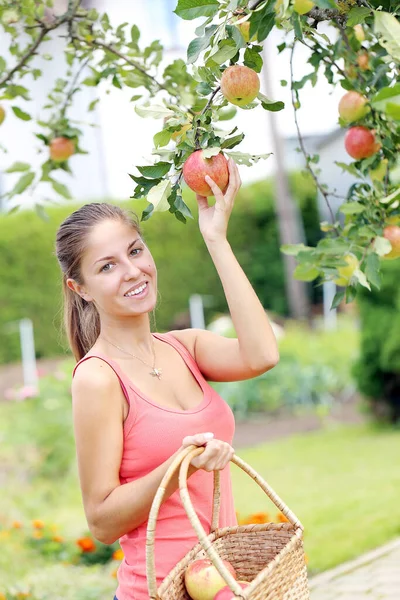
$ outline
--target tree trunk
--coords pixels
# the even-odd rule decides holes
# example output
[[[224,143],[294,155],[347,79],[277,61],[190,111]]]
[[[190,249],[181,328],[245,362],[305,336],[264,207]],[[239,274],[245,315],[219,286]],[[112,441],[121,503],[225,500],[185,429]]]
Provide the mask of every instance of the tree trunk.
[[[287,244],[306,243],[300,211],[292,200],[287,175],[285,169],[283,143],[277,127],[276,116],[274,112],[267,110],[268,114],[276,169],[274,176],[276,189],[276,201],[275,206],[279,226],[280,240],[281,244]],[[296,266],[296,260],[294,256],[282,254],[284,265],[286,294],[288,301],[290,316],[300,319],[307,319],[310,315],[310,302],[307,283],[294,279],[293,272]],[[264,64],[262,72],[266,96],[272,99],[273,95],[269,79],[268,56],[267,44],[264,44],[263,56]]]

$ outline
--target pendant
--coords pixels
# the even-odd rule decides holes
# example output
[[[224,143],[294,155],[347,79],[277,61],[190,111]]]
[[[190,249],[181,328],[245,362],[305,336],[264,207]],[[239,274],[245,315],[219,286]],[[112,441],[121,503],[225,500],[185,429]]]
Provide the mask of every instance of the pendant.
[[[159,378],[157,379],[161,379],[162,369],[153,368],[153,369],[150,373],[152,376],[157,377]]]

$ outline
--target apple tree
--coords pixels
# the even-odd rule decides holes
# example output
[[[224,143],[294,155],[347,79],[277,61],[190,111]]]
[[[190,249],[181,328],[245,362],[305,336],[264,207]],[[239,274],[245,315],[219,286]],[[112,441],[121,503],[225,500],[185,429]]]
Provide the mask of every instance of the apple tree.
[[[395,0],[177,0],[175,14],[183,20],[203,19],[187,49],[186,60],[178,59],[161,68],[163,49],[158,39],[143,47],[138,26],[123,23],[114,29],[107,14],[83,7],[80,0],[69,0],[66,11],[58,15],[51,0],[0,0],[0,20],[9,42],[9,56],[0,58],[0,125],[5,118],[33,119],[31,115],[19,106],[21,99],[30,100],[29,84],[43,75],[34,57],[40,52],[46,53],[46,44],[57,31],[63,33],[66,70],[55,81],[37,126],[37,140],[46,148],[45,159],[38,172],[29,163],[16,162],[7,171],[21,173],[17,183],[5,195],[6,202],[33,186],[50,185],[63,197],[70,198],[69,189],[56,178],[59,170],[71,173],[68,160],[71,155],[85,152],[82,130],[69,117],[69,110],[80,87],[106,85],[133,89],[131,100],[139,117],[159,119],[161,127],[153,139],[154,165],[138,165],[130,176],[134,183],[132,198],[145,198],[148,203],[141,220],[149,219],[156,211],[168,211],[184,224],[192,215],[182,198],[182,182],[203,195],[212,195],[203,175],[208,172],[223,189],[227,184],[226,157],[231,156],[238,164],[249,166],[270,156],[245,154],[237,149],[246,133],[223,125],[239,110],[251,110],[257,107],[271,111],[281,111],[284,103],[268,98],[260,92],[259,74],[263,66],[262,45],[275,27],[283,34],[277,51],[286,55],[291,71],[291,94],[300,148],[305,157],[306,165],[326,203],[330,220],[320,223],[324,236],[314,248],[299,244],[282,246],[282,251],[297,256],[296,278],[306,281],[334,281],[345,289],[336,294],[333,306],[353,300],[359,286],[380,288],[380,261],[400,258],[400,188],[398,183],[400,136],[400,85],[397,81],[400,70],[400,8]],[[344,90],[338,109],[338,124],[346,129],[345,146],[350,161],[338,165],[356,178],[338,210],[331,208],[335,193],[326,186],[318,166],[318,156],[307,153],[297,119],[303,88],[306,84],[315,85],[319,77]],[[299,46],[307,46],[309,72],[298,82],[293,76],[293,56]],[[321,22],[330,23],[329,34],[320,31]],[[95,108],[96,100],[88,106],[89,113]]]

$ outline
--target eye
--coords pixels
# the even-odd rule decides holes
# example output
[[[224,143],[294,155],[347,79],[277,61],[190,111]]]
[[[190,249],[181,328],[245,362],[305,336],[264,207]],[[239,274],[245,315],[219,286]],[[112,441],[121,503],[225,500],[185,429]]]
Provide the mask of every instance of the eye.
[[[105,267],[108,267],[112,264],[110,263],[106,263],[100,270],[100,272],[106,272],[110,271],[110,269]],[[134,248],[130,251],[130,255],[132,255],[132,253],[138,253],[142,252],[142,248]],[[134,256],[136,255],[138,254],[134,254]]]

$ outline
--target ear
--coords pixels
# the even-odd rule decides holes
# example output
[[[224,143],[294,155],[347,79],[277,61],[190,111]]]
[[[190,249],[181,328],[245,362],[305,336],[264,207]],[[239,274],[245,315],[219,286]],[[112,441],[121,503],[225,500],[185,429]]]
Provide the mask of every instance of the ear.
[[[70,278],[68,278],[66,282],[68,287],[74,292],[76,293],[88,302],[92,302],[92,297],[86,293],[86,292],[83,286],[79,284],[74,280]]]

